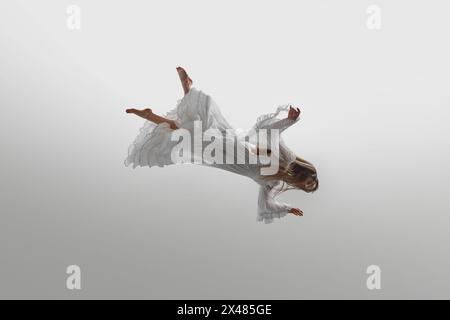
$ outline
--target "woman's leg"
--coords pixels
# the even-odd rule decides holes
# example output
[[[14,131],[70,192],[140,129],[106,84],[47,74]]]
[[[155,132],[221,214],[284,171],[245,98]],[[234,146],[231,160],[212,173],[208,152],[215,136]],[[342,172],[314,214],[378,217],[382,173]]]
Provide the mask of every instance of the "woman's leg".
[[[164,122],[169,124],[170,128],[174,130],[178,129],[178,128],[173,120],[170,120],[158,115],[153,113],[151,109],[147,108],[147,109],[140,110],[132,108],[125,111],[128,113],[132,113],[157,124],[163,123]]]
[[[193,83],[192,79],[190,78],[184,68],[180,67],[177,67],[176,69],[178,73],[183,89],[185,95],[188,93]]]

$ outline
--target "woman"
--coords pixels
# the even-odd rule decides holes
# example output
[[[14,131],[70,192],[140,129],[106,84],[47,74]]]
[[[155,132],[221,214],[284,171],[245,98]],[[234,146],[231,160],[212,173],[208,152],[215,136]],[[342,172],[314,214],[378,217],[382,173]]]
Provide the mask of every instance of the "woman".
[[[289,204],[277,202],[274,196],[289,189],[299,189],[309,193],[317,190],[319,184],[315,167],[309,162],[295,155],[285,144],[278,133],[284,130],[298,121],[300,113],[299,108],[295,109],[291,106],[279,106],[275,113],[261,116],[251,130],[245,132],[245,134],[240,133],[230,125],[222,115],[217,105],[211,97],[192,87],[193,82],[183,68],[177,66],[177,70],[184,92],[184,96],[178,103],[176,108],[168,113],[163,117],[153,113],[151,109],[126,109],[127,113],[135,114],[147,120],[134,142],[130,147],[128,156],[125,162],[125,166],[162,166],[177,163],[173,158],[173,151],[179,142],[173,136],[183,130],[189,133],[194,133],[196,124],[200,123],[202,134],[214,130],[223,134],[220,139],[224,146],[226,161],[218,162],[211,161],[201,162],[201,164],[222,169],[251,178],[260,185],[257,220],[269,223],[275,218],[285,217],[287,213],[302,217],[303,213],[299,208],[293,208]],[[266,167],[260,162],[245,161],[249,156],[264,156],[274,158],[278,165],[278,170],[269,174],[262,172]],[[270,143],[263,144],[260,140],[255,144],[250,143],[244,138],[253,135],[258,134],[265,130],[270,132],[269,136]],[[246,150],[247,154],[234,152],[234,143]],[[283,119],[276,118],[283,111],[288,111],[287,117]],[[200,147],[205,150],[204,141]],[[218,139],[216,134],[213,139]]]

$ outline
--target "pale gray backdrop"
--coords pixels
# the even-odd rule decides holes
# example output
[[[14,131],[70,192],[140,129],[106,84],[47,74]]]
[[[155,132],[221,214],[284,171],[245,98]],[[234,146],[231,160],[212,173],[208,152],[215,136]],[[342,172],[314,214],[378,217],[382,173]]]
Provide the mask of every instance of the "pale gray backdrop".
[[[24,1],[1,1],[0,6],[0,131],[1,151],[0,298],[253,298],[257,299],[342,298],[450,298],[450,258],[448,253],[450,220],[449,167],[450,48],[448,40],[450,6],[447,1],[286,1],[106,1],[68,0]],[[180,65],[187,68],[197,87],[213,96],[230,122],[239,129],[251,126],[258,115],[273,111],[279,103],[293,102],[302,108],[302,120],[284,133],[286,142],[303,157],[317,165],[322,188],[313,195],[291,191],[280,198],[298,206],[306,212],[303,218],[289,216],[270,225],[256,223],[257,185],[251,180],[219,170],[189,165],[164,168],[127,168],[122,164],[129,146],[144,121],[123,112],[127,106],[149,106],[161,113],[175,106],[182,93],[174,67]],[[66,290],[66,266],[78,264],[82,271],[82,290]],[[366,268],[374,263],[382,269],[381,290],[369,291],[366,287]],[[69,30],[66,24],[66,8],[73,3],[81,8],[81,30]],[[381,30],[371,30],[366,27],[367,7],[374,4],[381,8]]]

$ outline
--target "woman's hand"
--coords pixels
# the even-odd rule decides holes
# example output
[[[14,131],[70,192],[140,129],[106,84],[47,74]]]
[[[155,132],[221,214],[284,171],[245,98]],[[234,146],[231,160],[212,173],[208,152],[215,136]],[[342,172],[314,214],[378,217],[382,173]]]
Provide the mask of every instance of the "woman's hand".
[[[297,216],[303,216],[303,212],[300,209],[296,208],[291,208],[289,211],[289,213],[291,213]]]
[[[295,120],[298,118],[301,112],[299,108],[293,108],[291,105],[288,113],[288,119]]]

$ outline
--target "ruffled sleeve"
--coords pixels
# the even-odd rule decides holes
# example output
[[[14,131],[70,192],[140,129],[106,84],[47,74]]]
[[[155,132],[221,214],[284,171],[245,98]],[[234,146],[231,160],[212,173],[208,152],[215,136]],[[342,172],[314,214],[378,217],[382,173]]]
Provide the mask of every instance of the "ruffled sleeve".
[[[282,112],[289,111],[290,105],[282,105],[277,108],[276,112],[260,116],[257,119],[254,129],[277,129],[281,132],[291,126],[299,120],[299,117],[295,120],[290,119],[286,117],[281,119],[278,118],[278,115]]]
[[[286,117],[280,119],[279,115],[283,112],[288,112],[291,105],[288,104],[279,106],[275,112],[273,113],[263,115],[257,118],[256,124],[253,127],[253,132],[257,132],[258,130],[263,129],[268,130],[267,135],[267,139],[266,143],[265,148],[272,149],[272,144],[274,143],[278,144],[280,156],[280,160],[288,164],[295,161],[296,157],[295,153],[290,150],[284,142],[281,136],[281,132],[282,132],[289,127],[298,122],[299,118],[293,120]],[[279,129],[279,134],[272,141],[272,133],[271,129]]]
[[[260,187],[258,201],[258,211],[257,220],[266,223],[271,223],[276,218],[281,218],[287,215],[292,206],[288,204],[279,202],[275,200],[275,196],[277,195],[278,191],[276,185],[278,185],[278,181],[275,185],[269,184],[261,185]]]

